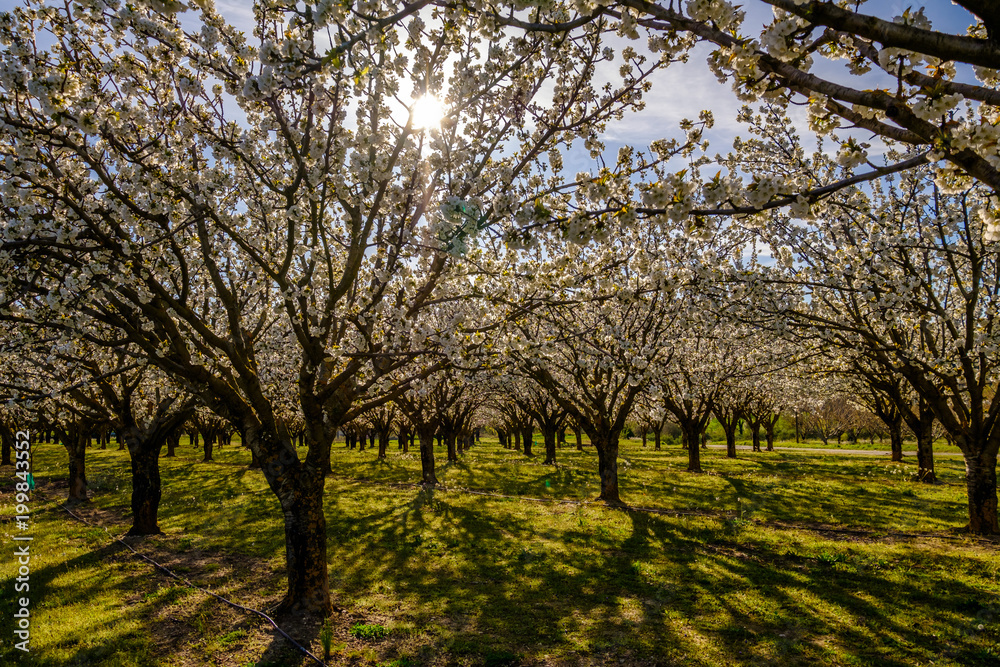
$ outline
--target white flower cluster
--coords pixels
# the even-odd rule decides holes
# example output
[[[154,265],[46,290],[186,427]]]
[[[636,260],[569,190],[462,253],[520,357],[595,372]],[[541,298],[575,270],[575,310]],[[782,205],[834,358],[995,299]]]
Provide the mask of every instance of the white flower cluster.
[[[667,180],[661,180],[651,184],[643,191],[642,198],[644,205],[651,208],[661,209],[665,209],[672,203],[674,196],[674,189],[672,183]]]
[[[709,207],[714,207],[733,198],[738,190],[739,185],[735,180],[728,176],[724,177],[717,175],[716,177],[702,185],[702,195],[705,205]]]
[[[983,237],[984,243],[996,243],[1000,242],[1000,219],[996,214],[995,210],[984,207],[979,209],[979,216],[983,224]]]
[[[764,205],[779,194],[783,184],[783,180],[780,176],[774,175],[768,176],[756,176],[752,184],[746,189],[745,194],[746,201],[751,207],[758,208]]]
[[[794,218],[805,220],[811,220],[815,218],[815,214],[812,209],[811,205],[807,198],[801,195],[798,195],[793,203],[789,205],[789,213]]]
[[[686,7],[688,15],[693,19],[699,21],[712,21],[721,29],[726,30],[739,24],[743,18],[743,13],[730,3],[723,0],[688,0]]]
[[[806,21],[795,15],[782,13],[761,35],[761,44],[767,53],[779,59],[787,61],[797,58],[800,54],[801,44],[790,38],[794,33],[807,25]]]
[[[938,120],[958,105],[965,98],[960,94],[956,93],[937,96],[930,96],[920,99],[912,105],[912,110],[915,115],[924,120],[933,122]]]
[[[827,109],[827,97],[819,94],[810,95],[807,111],[807,116],[810,130],[822,136],[828,134],[835,129],[840,126],[840,120],[838,116]]]
[[[1000,70],[988,68],[976,65],[977,66],[973,66],[974,73],[977,79],[984,84],[990,86],[995,86],[1000,84]]]
[[[851,169],[866,162],[868,157],[866,149],[870,147],[868,143],[857,143],[853,138],[849,138],[841,147],[836,156],[836,161],[843,167],[847,169]]]

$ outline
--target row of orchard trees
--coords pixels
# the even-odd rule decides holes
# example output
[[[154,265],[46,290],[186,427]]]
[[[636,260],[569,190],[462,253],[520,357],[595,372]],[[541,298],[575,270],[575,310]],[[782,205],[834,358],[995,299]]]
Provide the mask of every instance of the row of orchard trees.
[[[134,484],[158,488],[157,456],[166,436],[196,410],[207,410],[241,434],[277,499],[285,525],[288,588],[282,611],[330,611],[322,493],[333,438],[348,422],[392,405],[413,425],[424,453],[445,419],[461,419],[455,386],[527,381],[586,432],[598,453],[602,499],[618,503],[618,439],[636,407],[679,424],[695,471],[703,426],[745,382],[773,386],[798,362],[861,384],[890,419],[902,419],[928,451],[934,418],[966,455],[970,530],[997,534],[996,457],[1000,444],[998,383],[996,169],[996,27],[987,3],[963,2],[975,15],[972,37],[935,34],[919,11],[892,23],[867,20],[832,3],[769,0],[779,11],[757,40],[741,36],[743,13],[719,0],[664,6],[642,0],[527,9],[482,3],[372,2],[362,11],[340,4],[258,3],[253,38],[227,24],[209,2],[157,3],[87,0],[55,7],[31,0],[0,19],[0,208],[3,226],[0,289],[11,410],[39,411],[69,439],[100,405],[116,415],[132,458]],[[698,38],[718,46],[711,62],[745,100],[767,98],[771,105],[741,113],[753,136],[724,157],[708,160],[702,134],[713,116],[682,122],[683,138],[619,151],[616,161],[567,178],[562,156],[575,141],[600,159],[604,125],[641,106],[653,71],[681,60]],[[845,57],[853,74],[874,66],[893,78],[895,92],[864,90],[811,73],[814,59]],[[781,111],[797,94],[809,98],[813,129],[836,137],[839,153],[808,152]],[[414,126],[413,99],[437,94],[449,109],[438,130]],[[875,165],[844,121],[888,141],[887,165]],[[974,64],[980,83],[959,82],[949,60]],[[649,47],[612,49],[608,38],[635,39],[646,33]]]

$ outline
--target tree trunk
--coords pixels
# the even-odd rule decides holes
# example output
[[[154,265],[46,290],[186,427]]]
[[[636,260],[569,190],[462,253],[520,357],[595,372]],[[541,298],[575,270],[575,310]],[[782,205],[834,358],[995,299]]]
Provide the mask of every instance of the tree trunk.
[[[974,534],[993,535],[1000,534],[1000,526],[998,520],[997,477],[996,473],[997,456],[995,451],[991,454],[982,451],[977,455],[966,455],[966,477],[968,493],[969,521],[968,530]]]
[[[647,445],[647,432],[648,432],[646,428],[641,429],[641,439],[642,445],[641,445],[644,449]]]
[[[69,433],[62,438],[63,443],[67,450],[69,457],[68,502],[72,504],[87,501],[87,484],[85,468],[85,460],[86,448],[89,441],[89,436],[83,433]]]
[[[727,428],[724,428],[724,430],[726,441],[727,458],[737,458],[736,439],[736,426],[735,421]]]
[[[903,412],[903,416],[916,437],[918,469],[912,480],[932,484],[937,482],[934,469],[933,450],[933,426],[935,419],[934,413],[926,402],[922,400],[918,404],[916,412],[909,410]]]
[[[618,438],[607,435],[597,434],[591,436],[592,443],[597,451],[598,456],[601,491],[599,499],[611,504],[621,504],[619,493],[617,460],[619,447]]]
[[[766,451],[770,452],[774,452],[775,427],[776,423],[769,420],[765,421],[765,429]]]
[[[895,462],[899,462],[903,461],[903,449],[901,425],[901,420],[896,422],[887,424],[890,436],[891,456],[891,461]]]
[[[457,447],[456,448],[457,441],[457,435],[453,432],[445,433],[443,438],[447,444],[447,459],[451,462],[458,462]]]
[[[172,433],[167,436],[166,440],[167,448],[166,457],[176,457],[175,450],[179,442],[179,435],[174,434]]]
[[[129,452],[131,460],[132,482],[131,506],[133,514],[133,523],[127,535],[152,535],[163,534],[158,525],[158,509],[161,498],[161,481],[159,467],[159,459],[163,441],[129,442]]]
[[[507,435],[505,431],[501,429],[496,430],[499,443],[505,449],[509,448],[508,439]]]
[[[566,443],[566,427],[561,427],[558,431],[557,446],[560,447],[564,446]]]
[[[367,434],[363,432],[358,435],[358,451],[361,452],[365,450],[366,446]]]
[[[688,472],[702,473],[702,469],[700,463],[700,450],[699,446],[700,432],[696,425],[689,425],[681,424],[682,429],[683,439],[686,444],[688,453]]]
[[[11,457],[13,446],[14,435],[12,432],[6,425],[0,424],[0,443],[2,443],[2,461],[0,461],[0,465],[14,465]]]
[[[751,430],[752,444],[752,451],[757,452],[761,452],[760,431],[760,423],[751,423],[750,426]]]
[[[533,447],[533,436],[534,428],[531,424],[527,426],[523,427],[522,434],[523,449],[526,456],[533,456],[532,445]]]
[[[425,427],[417,429],[418,433],[421,457],[422,475],[422,483],[426,486],[437,486],[437,481],[435,471],[434,444],[434,429]]]
[[[307,466],[298,466],[298,475],[278,475],[275,482],[269,481],[279,495],[284,518],[286,554],[287,592],[276,613],[280,616],[288,614],[315,613],[325,618],[333,612],[330,598],[327,557],[325,516],[323,510],[323,491],[324,477],[322,473]]]
[[[579,451],[583,451],[582,433],[582,429],[578,426],[574,428],[574,432],[576,441],[576,449]]]
[[[515,444],[514,449],[517,451],[521,451],[521,438],[520,431],[516,426],[512,430],[514,438],[514,442]]]
[[[543,427],[543,435],[546,454],[544,464],[556,465],[557,430]]]
[[[209,462],[214,461],[213,457],[214,445],[214,438],[203,438],[203,450],[204,454],[203,458],[203,462]]]
[[[390,437],[390,433],[387,427],[379,431],[378,436],[378,453],[377,460],[386,461],[386,454]]]
[[[403,453],[406,454],[409,452],[410,438],[410,433],[408,430],[404,431],[401,430],[399,437]]]
[[[194,450],[199,448],[199,435],[197,430],[192,430],[188,432],[189,438],[189,442]]]
[[[659,428],[654,430],[654,450],[659,451],[661,450],[662,426]]]

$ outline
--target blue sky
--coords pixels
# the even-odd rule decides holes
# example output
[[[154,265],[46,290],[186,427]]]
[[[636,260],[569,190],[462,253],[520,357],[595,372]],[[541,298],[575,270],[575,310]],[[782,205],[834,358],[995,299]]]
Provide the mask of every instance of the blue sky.
[[[688,63],[674,65],[655,76],[652,90],[646,95],[646,109],[609,126],[605,135],[606,158],[613,162],[620,146],[627,144],[642,147],[657,139],[682,136],[676,125],[683,117],[697,119],[700,109],[712,109],[717,126],[707,136],[711,143],[710,153],[726,152],[734,137],[746,131],[736,122],[736,115],[742,104],[733,94],[728,84],[720,84],[704,62],[711,49],[700,45],[694,51]],[[862,11],[887,19],[900,14],[906,9],[924,7],[935,28],[949,32],[964,33],[972,17],[963,9],[946,0],[935,0],[924,5],[896,0],[872,0],[863,5]],[[249,34],[253,31],[252,3],[235,0],[216,0],[217,9],[235,25]],[[743,7],[747,14],[743,34],[759,34],[759,28],[771,19],[771,7],[758,0],[744,0]],[[593,162],[582,149],[566,156],[565,167],[570,174],[595,168]],[[838,77],[856,86],[858,80],[847,76],[840,63],[818,70],[824,73],[836,72]],[[0,10],[7,10],[19,4],[16,0],[0,0]]]

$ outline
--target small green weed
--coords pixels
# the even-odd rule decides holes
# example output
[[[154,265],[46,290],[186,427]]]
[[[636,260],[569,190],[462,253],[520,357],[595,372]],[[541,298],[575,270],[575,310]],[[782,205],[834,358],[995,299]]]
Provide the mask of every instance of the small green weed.
[[[232,644],[247,637],[246,631],[242,630],[235,630],[221,636],[218,641],[222,645],[227,645]]]
[[[817,558],[821,562],[830,565],[843,562],[846,562],[847,558],[845,554],[825,551],[822,551]]]
[[[319,635],[320,641],[324,651],[324,660],[329,662],[330,658],[333,634],[329,619],[330,618],[325,618]]]
[[[354,637],[366,641],[379,641],[386,638],[389,634],[388,628],[377,624],[364,624],[358,623],[351,626],[349,632]]]

